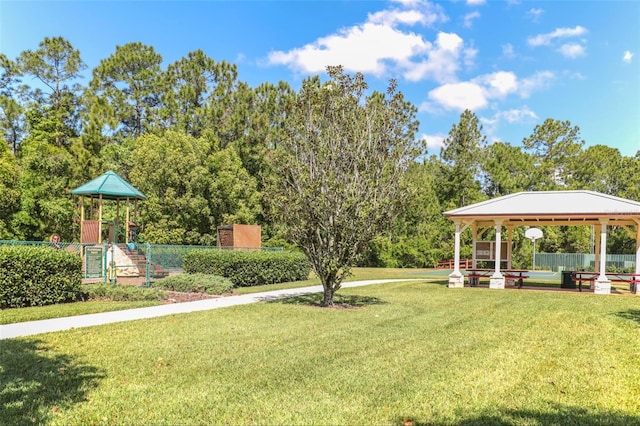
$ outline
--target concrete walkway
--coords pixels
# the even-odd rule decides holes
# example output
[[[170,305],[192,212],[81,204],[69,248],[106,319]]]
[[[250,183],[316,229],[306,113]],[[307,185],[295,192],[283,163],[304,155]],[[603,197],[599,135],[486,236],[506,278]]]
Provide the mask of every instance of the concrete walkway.
[[[322,285],[291,289],[270,291],[250,294],[215,298],[196,301],[117,311],[83,315],[20,323],[0,325],[0,340],[33,335],[50,332],[61,331],[84,327],[170,315],[200,311],[266,301],[276,300],[308,294],[322,292]],[[416,279],[381,279],[343,283],[341,287],[345,288],[402,281],[416,281]]]

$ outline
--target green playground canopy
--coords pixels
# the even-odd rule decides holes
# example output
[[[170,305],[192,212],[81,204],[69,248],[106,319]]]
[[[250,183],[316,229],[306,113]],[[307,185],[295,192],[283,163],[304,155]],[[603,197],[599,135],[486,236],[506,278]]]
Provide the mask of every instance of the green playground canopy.
[[[134,187],[113,171],[108,171],[102,175],[79,187],[71,191],[72,195],[89,196],[102,196],[103,199],[112,200],[123,199],[123,198],[143,200],[147,198],[144,194]]]

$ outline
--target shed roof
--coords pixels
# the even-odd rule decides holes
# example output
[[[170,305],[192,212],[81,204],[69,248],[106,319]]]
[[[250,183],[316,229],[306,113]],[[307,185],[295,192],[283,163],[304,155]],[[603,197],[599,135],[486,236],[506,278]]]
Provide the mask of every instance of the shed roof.
[[[488,219],[506,219],[522,224],[540,221],[587,221],[602,218],[607,218],[633,224],[640,218],[640,202],[591,191],[579,190],[571,190],[567,191],[547,191],[521,192],[500,197],[445,212],[445,216],[451,219],[460,218],[473,218],[477,220]]]
[[[122,178],[113,171],[108,171],[102,175],[79,187],[70,192],[74,195],[97,196],[102,195],[103,199],[120,199],[124,198],[137,199],[146,199],[145,195]]]

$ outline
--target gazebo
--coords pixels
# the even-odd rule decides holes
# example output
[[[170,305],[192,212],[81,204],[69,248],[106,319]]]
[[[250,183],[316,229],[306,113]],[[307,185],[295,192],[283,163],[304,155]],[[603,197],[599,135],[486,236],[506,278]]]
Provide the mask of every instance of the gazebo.
[[[490,288],[505,288],[505,278],[501,271],[501,260],[506,258],[508,270],[511,265],[511,246],[513,229],[518,226],[594,226],[601,238],[595,240],[595,251],[596,255],[595,272],[599,273],[595,281],[595,294],[609,294],[611,290],[611,282],[606,273],[606,252],[607,230],[608,226],[621,226],[636,240],[635,273],[640,275],[640,202],[591,191],[575,190],[566,191],[543,191],[521,192],[500,197],[445,212],[445,216],[455,223],[455,232],[454,271],[449,276],[449,287],[464,287],[464,277],[460,271],[460,234],[469,227],[472,232],[474,247],[479,235],[491,228],[495,228],[495,242],[491,248],[495,264],[495,270],[490,278]],[[503,227],[507,232],[507,245],[502,240]],[[500,252],[506,248],[507,256]]]
[[[145,195],[114,172],[110,171],[71,191],[72,194],[80,196],[80,218],[81,222],[80,231],[80,243],[102,243],[103,211],[103,201],[108,200],[116,200],[116,219],[113,224],[113,232],[110,232],[110,242],[116,243],[119,226],[120,202],[124,201],[126,205],[125,226],[125,243],[129,243],[131,220],[130,204],[140,200],[146,199]]]

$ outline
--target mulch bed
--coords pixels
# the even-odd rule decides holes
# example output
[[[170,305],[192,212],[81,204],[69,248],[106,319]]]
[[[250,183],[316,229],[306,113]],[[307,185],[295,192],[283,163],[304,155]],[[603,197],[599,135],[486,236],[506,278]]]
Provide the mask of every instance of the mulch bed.
[[[204,293],[196,293],[194,292],[190,293],[170,291],[164,290],[164,292],[168,294],[168,298],[161,301],[163,304],[167,304],[187,302],[222,297],[217,295],[212,295]]]

